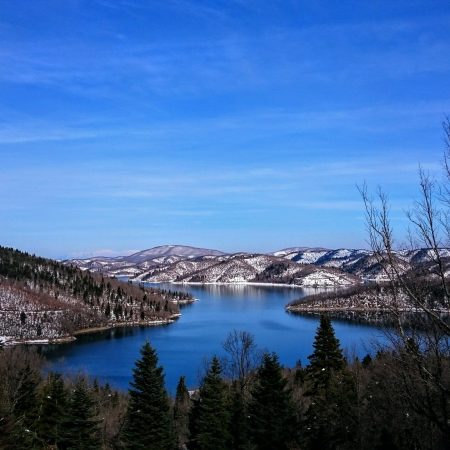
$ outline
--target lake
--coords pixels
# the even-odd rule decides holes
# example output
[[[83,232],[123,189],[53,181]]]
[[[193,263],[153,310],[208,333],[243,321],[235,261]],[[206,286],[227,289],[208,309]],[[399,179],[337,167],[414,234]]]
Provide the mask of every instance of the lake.
[[[147,339],[157,351],[160,363],[164,368],[167,388],[173,394],[180,375],[185,375],[188,387],[198,386],[201,373],[204,369],[206,360],[214,355],[223,355],[222,343],[233,329],[247,331],[254,335],[258,347],[276,352],[284,365],[293,367],[299,359],[304,365],[308,362],[307,356],[311,354],[314,336],[319,321],[319,317],[306,317],[285,312],[285,305],[292,300],[317,291],[298,288],[242,285],[181,285],[159,284],[160,288],[189,292],[199,301],[181,308],[182,316],[175,323],[163,326],[118,328],[102,332],[79,336],[75,342],[41,347],[51,365],[50,369],[68,373],[84,372],[117,388],[127,390],[135,360],[139,357],[139,349]],[[375,327],[334,320],[333,325],[343,348],[362,357],[370,351],[372,342],[383,338],[382,332]]]

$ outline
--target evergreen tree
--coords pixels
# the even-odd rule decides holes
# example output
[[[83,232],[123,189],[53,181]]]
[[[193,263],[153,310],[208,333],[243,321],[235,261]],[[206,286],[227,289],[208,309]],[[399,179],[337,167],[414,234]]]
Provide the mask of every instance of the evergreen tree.
[[[323,389],[327,387],[334,371],[338,371],[344,368],[345,363],[339,341],[336,337],[330,320],[326,315],[321,315],[319,327],[318,327],[313,345],[314,351],[308,358],[310,362],[308,369],[308,373],[313,385],[313,392]]]
[[[40,375],[27,363],[23,368],[19,370],[15,381],[17,386],[15,397],[12,410],[12,419],[10,437],[9,437],[11,448],[15,448],[18,450],[32,448],[37,445],[36,424],[38,409],[37,392],[37,388],[40,381]]]
[[[60,374],[54,373],[50,373],[42,392],[41,399],[41,403],[38,422],[37,425],[38,433],[42,440],[48,444],[54,446],[58,446],[62,440],[63,434],[63,425],[66,420],[66,409],[68,405],[67,393],[64,386],[64,382]]]
[[[17,392],[13,412],[16,419],[22,419],[24,426],[30,428],[36,420],[37,412],[37,387],[40,381],[40,376],[34,371],[28,363],[25,367],[18,372],[17,381]]]
[[[250,433],[249,428],[247,407],[243,390],[242,390],[241,385],[238,381],[234,381],[231,389],[230,420],[231,449],[235,450],[245,450],[250,448],[249,433]]]
[[[326,389],[311,396],[311,403],[306,413],[305,420],[305,437],[306,447],[311,450],[330,450],[338,448],[359,448],[358,442],[359,426],[356,408],[357,407],[356,388],[353,378],[346,370],[337,372],[333,372]]]
[[[307,369],[307,377],[311,388],[309,392],[311,402],[305,416],[305,436],[307,447],[312,450],[323,450],[336,448],[340,442],[347,441],[352,442],[352,437],[348,435],[354,430],[354,419],[352,415],[352,404],[355,394],[352,379],[344,372],[345,363],[339,341],[335,336],[330,319],[322,314],[313,345],[314,351],[308,358],[310,363]],[[356,438],[356,433],[352,436]]]
[[[221,367],[218,359],[215,356],[212,360],[208,371],[202,382],[199,392],[199,398],[195,400],[190,422],[190,431],[191,433],[189,447],[190,449],[205,450],[229,450],[229,425],[227,405],[227,387],[221,377]]]
[[[252,399],[249,406],[251,439],[257,448],[263,450],[270,450],[274,449],[281,450],[290,448],[297,441],[297,420],[295,412],[295,407],[292,399],[291,390],[287,388],[287,380],[283,377],[281,368],[276,354],[270,354],[266,353],[263,357],[263,361],[261,366],[258,370],[256,383],[252,391]]]
[[[93,450],[101,448],[98,436],[98,420],[95,420],[94,404],[87,387],[84,379],[79,379],[76,383],[70,396],[67,410],[67,414],[64,423],[64,429],[62,438],[60,448],[66,450]]]
[[[133,373],[133,379],[129,393],[130,398],[122,437],[126,449],[142,449],[163,450],[174,449],[175,439],[168,397],[164,387],[164,380],[163,369],[157,366],[158,359],[155,351],[147,341],[141,349],[141,358],[136,363]]]
[[[189,431],[189,426],[188,428],[189,421],[190,399],[189,393],[186,387],[185,382],[185,377],[181,375],[179,382],[177,386],[174,407],[174,420],[176,432],[177,440],[178,447],[181,448],[185,445],[188,439]]]

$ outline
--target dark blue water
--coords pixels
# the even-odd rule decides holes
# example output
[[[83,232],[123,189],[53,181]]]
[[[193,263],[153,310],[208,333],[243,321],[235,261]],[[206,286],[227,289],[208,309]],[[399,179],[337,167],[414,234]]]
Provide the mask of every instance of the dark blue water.
[[[284,306],[290,301],[310,293],[298,288],[252,286],[180,285],[175,289],[191,292],[200,301],[182,308],[182,317],[175,323],[163,326],[113,329],[105,332],[79,336],[75,343],[47,346],[43,349],[52,364],[51,369],[69,373],[83,372],[119,388],[126,389],[131,378],[135,360],[139,357],[139,349],[147,339],[157,349],[160,363],[164,368],[168,390],[174,391],[180,375],[185,375],[189,387],[196,387],[199,383],[199,377],[205,365],[204,361],[215,354],[223,355],[222,343],[232,329],[248,331],[253,334],[258,346],[278,354],[282,363],[287,366],[294,366],[299,359],[305,364],[312,351],[312,345],[319,318],[301,316],[285,312]],[[336,321],[334,325],[337,336],[346,350],[361,356],[369,351],[373,340],[382,338],[382,332],[374,327]],[[160,285],[165,288],[174,289],[173,285]]]

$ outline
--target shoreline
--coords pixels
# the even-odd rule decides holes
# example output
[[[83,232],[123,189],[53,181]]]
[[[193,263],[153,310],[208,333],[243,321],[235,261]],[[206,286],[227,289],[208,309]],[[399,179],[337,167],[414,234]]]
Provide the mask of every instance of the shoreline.
[[[309,308],[305,307],[301,308],[287,306],[285,309],[287,312],[294,313],[314,312],[318,313],[323,312],[353,312],[364,313],[383,312],[392,313],[392,311],[386,308],[347,308],[325,307],[313,307]],[[399,310],[399,312],[405,312],[408,310]]]
[[[64,344],[73,342],[77,340],[76,336],[87,334],[92,334],[110,330],[115,328],[128,327],[136,327],[140,326],[147,327],[166,325],[173,323],[181,316],[181,313],[171,315],[168,319],[155,320],[153,321],[139,321],[127,322],[113,323],[102,326],[87,328],[76,330],[70,335],[54,338],[25,339],[15,338],[11,336],[4,336],[5,340],[1,340],[2,345],[6,347],[8,346],[23,345],[41,345]]]
[[[243,286],[274,287],[292,288],[313,289],[336,289],[349,287],[353,285],[301,285],[297,284],[275,283],[253,282],[244,281],[240,282],[200,282],[168,281],[151,281],[133,280],[129,280],[133,283],[140,284],[152,284],[156,285],[161,284],[186,285],[191,285],[198,286],[207,285],[230,286]]]
[[[179,300],[173,301],[173,303],[178,305],[179,306],[183,306],[187,305],[192,304],[199,301],[199,299],[197,298],[193,298],[191,299],[183,300]]]
[[[353,312],[362,313],[387,313],[392,314],[395,312],[389,308],[375,308],[353,307],[342,308],[334,307],[328,307],[324,306],[320,307],[309,307],[289,306],[289,305],[285,307],[285,310],[291,313],[295,313],[314,312],[318,313],[322,312],[343,313]],[[424,311],[420,309],[416,308],[405,308],[396,308],[396,312],[405,313],[423,313]],[[437,313],[446,313],[449,311],[445,309],[434,309],[433,311]]]

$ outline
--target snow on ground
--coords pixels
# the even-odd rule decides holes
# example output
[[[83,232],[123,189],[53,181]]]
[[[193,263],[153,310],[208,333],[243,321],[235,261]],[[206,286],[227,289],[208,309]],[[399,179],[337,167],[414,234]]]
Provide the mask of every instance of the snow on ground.
[[[335,286],[349,286],[355,283],[348,277],[343,276],[321,270],[317,271],[305,276],[299,280],[299,284],[303,286],[311,287],[318,286],[322,287]]]

